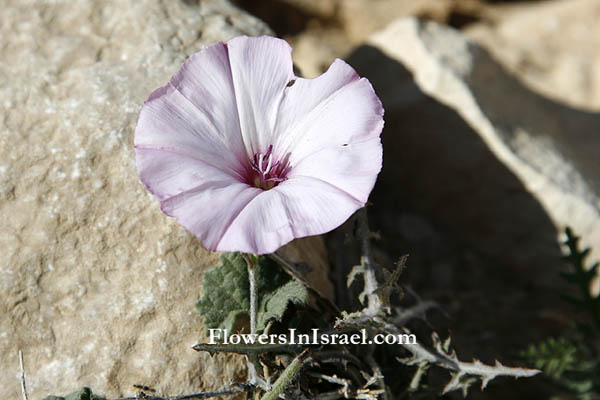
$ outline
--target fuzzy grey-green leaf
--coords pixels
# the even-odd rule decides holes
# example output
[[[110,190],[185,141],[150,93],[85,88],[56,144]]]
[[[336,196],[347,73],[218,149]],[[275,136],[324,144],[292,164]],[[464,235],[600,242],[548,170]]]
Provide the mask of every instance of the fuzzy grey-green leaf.
[[[204,295],[198,302],[196,306],[199,312],[204,318],[205,325],[207,329],[214,328],[224,328],[223,323],[227,320],[231,313],[242,312],[247,312],[249,305],[249,286],[245,260],[239,253],[226,253],[221,256],[221,265],[211,268],[205,272],[203,280]]]
[[[246,260],[238,253],[224,253],[221,257],[221,264],[211,268],[205,272],[203,280],[203,295],[196,305],[198,311],[204,319],[206,329],[227,329],[231,333],[238,331],[247,324],[249,308],[249,286]],[[293,280],[273,261],[266,257],[260,256],[257,274],[257,285],[259,301],[259,306],[257,318],[259,332],[263,330],[269,320],[275,319],[280,320],[289,304],[305,304],[308,299],[308,291],[300,282]]]
[[[298,304],[302,305],[307,303],[309,298],[308,290],[299,282],[293,279],[275,291],[263,297],[260,302],[258,313],[257,330],[265,330],[267,323],[271,320],[276,320],[280,321],[287,308],[289,303]]]

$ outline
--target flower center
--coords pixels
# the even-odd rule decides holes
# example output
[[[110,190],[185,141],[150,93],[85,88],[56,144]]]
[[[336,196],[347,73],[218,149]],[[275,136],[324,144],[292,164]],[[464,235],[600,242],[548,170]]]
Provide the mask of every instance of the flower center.
[[[250,165],[248,184],[264,190],[269,190],[276,186],[281,182],[287,180],[286,176],[289,170],[287,163],[287,159],[281,160],[276,160],[273,154],[273,146],[270,144],[265,153],[255,153],[249,163],[249,167]]]

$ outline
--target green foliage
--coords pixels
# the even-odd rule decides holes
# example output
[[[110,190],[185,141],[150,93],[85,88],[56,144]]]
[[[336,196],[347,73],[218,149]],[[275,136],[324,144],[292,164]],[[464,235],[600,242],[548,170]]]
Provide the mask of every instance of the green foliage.
[[[588,316],[590,319],[573,321],[578,330],[572,334],[573,340],[567,340],[563,338],[555,339],[551,338],[536,345],[532,345],[525,351],[520,354],[534,367],[540,369],[559,387],[573,395],[579,400],[589,400],[598,398],[600,394],[600,364],[597,345],[600,341],[600,295],[594,295],[591,291],[592,284],[597,275],[599,264],[595,263],[590,267],[586,267],[585,260],[590,252],[589,248],[579,250],[579,237],[575,236],[569,227],[565,231],[567,238],[564,244],[568,247],[568,254],[563,258],[569,263],[569,270],[561,273],[561,277],[577,291],[578,295],[562,294],[562,298],[573,306],[575,310]]]
[[[52,395],[45,397],[44,400],[103,400],[104,398],[96,395],[92,393],[91,389],[87,387],[83,387],[83,388],[77,391],[73,392],[69,394],[64,397]]]
[[[206,329],[227,329],[231,332],[235,332],[247,324],[249,309],[249,284],[246,260],[238,253],[226,253],[221,256],[221,264],[205,271],[203,283],[203,296],[196,305],[198,311],[204,319]],[[308,302],[308,291],[303,285],[293,279],[287,274],[273,261],[266,257],[260,256],[257,274],[257,288],[260,301],[257,314],[257,329],[259,333],[264,330],[268,322],[272,320],[280,320],[290,303],[302,305]]]
[[[586,313],[594,323],[597,329],[600,329],[600,294],[593,295],[590,290],[592,284],[598,273],[599,263],[597,262],[590,267],[586,267],[585,260],[590,252],[590,247],[583,250],[579,250],[579,238],[573,234],[570,228],[566,228],[565,232],[567,237],[565,244],[569,250],[569,254],[565,256],[565,260],[570,264],[570,270],[566,272],[561,273],[561,276],[569,283],[575,286],[581,294],[577,297],[563,294],[563,298],[570,303],[577,309]]]
[[[526,351],[522,353],[522,356],[532,363],[535,368],[543,370],[545,374],[554,379],[559,379],[568,371],[576,370],[581,362],[579,358],[577,346],[563,338],[556,339],[550,338],[536,345],[531,345]]]
[[[558,386],[575,395],[577,399],[585,400],[595,398],[594,390],[596,377],[598,372],[598,364],[591,361],[585,351],[580,348],[577,344],[562,338],[557,339],[551,338],[536,345],[532,345],[520,355],[536,368],[543,370],[546,375]]]
[[[272,292],[267,294],[262,297],[258,308],[257,317],[257,331],[264,331],[269,321],[274,320],[280,321],[290,302],[294,304],[302,305],[307,303],[309,299],[309,295],[307,289],[299,282],[295,280],[290,280],[284,285]]]

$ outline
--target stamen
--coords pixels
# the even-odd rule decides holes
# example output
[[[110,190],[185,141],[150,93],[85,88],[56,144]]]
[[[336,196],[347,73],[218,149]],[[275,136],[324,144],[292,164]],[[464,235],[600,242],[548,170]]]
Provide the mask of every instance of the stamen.
[[[272,160],[273,159],[272,155],[269,155],[268,157],[268,161],[267,166],[264,171],[264,173],[265,175],[269,173],[271,168]]]
[[[255,153],[249,161],[249,172],[248,183],[256,187],[264,190],[268,190],[276,186],[287,179],[286,175],[290,169],[287,163],[288,155],[282,160],[276,160],[276,159],[273,153],[273,145],[269,145],[265,153]]]

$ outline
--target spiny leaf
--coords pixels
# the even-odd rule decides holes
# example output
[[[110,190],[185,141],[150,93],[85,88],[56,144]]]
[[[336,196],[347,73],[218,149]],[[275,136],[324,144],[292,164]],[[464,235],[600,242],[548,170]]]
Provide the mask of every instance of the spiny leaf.
[[[385,268],[382,269],[384,276],[384,282],[381,286],[377,288],[375,292],[379,297],[384,307],[389,311],[391,306],[390,299],[391,295],[395,292],[398,292],[403,297],[403,292],[402,288],[398,285],[397,281],[405,268],[408,257],[408,254],[404,254],[396,264],[396,268],[390,271]]]

